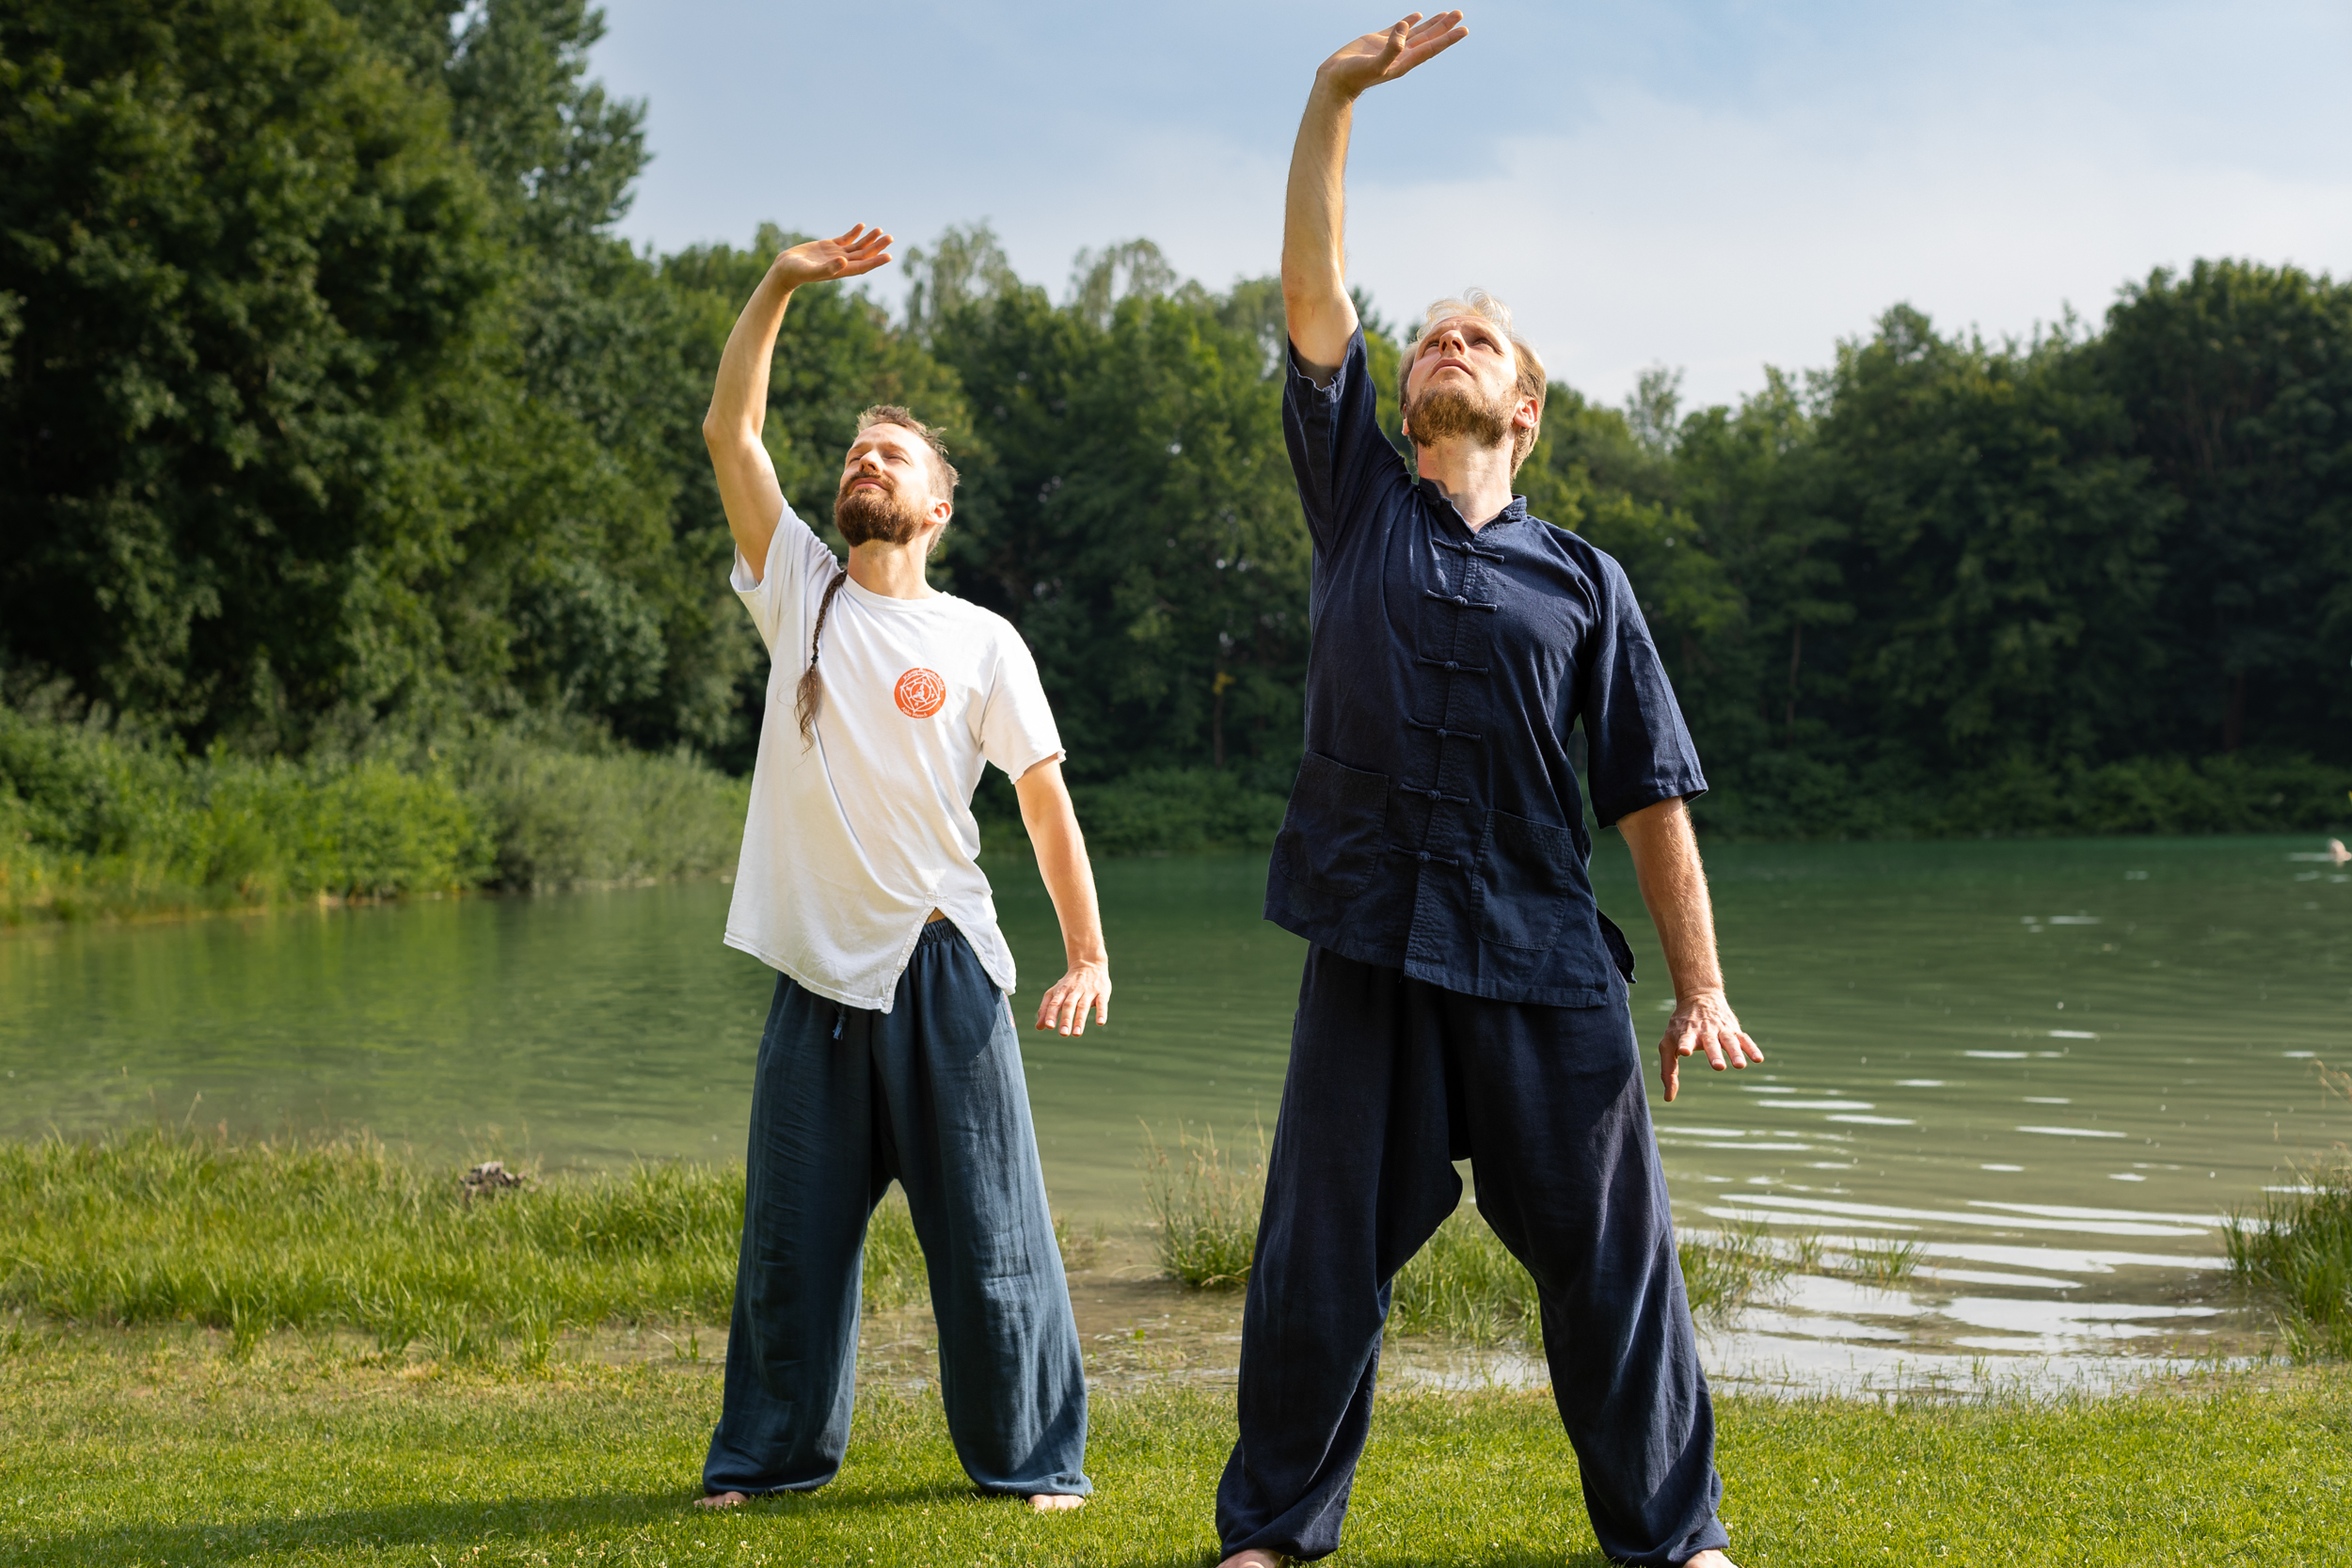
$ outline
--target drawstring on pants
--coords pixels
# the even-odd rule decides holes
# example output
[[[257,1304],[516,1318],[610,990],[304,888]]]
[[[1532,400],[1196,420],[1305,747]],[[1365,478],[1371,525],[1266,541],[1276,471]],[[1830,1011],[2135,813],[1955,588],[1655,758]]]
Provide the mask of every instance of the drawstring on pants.
[[[836,1018],[834,1026],[832,1032],[832,1037],[837,1040],[841,1037],[846,1021],[846,1007],[836,1003]]]

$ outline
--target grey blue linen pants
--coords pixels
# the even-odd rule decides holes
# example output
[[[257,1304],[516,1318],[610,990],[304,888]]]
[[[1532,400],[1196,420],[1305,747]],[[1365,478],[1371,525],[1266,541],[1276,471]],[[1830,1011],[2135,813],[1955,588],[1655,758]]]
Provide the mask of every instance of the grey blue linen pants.
[[[951,921],[925,927],[887,1013],[843,1007],[780,976],[757,1058],[749,1139],[746,1211],[724,1378],[723,1407],[703,1471],[706,1491],[756,1494],[818,1488],[834,1478],[843,1461],[853,1403],[863,1243],[869,1216],[894,1178],[904,1187],[926,1260],[939,1337],[944,1412],[961,1464],[978,1487],[1015,1495],[1090,1493],[1083,1464],[1088,1420],[1079,1345],[1047,1201],[1009,1005]]]
[[[1714,1513],[1723,1489],[1712,1465],[1713,1428],[1644,1093],[1640,1054],[1626,1007],[1565,1008],[1491,1001],[1444,990],[1315,946],[1309,953],[1245,1308],[1236,1443],[1217,1491],[1216,1522],[1226,1553],[1257,1546],[1310,1560],[1333,1552],[1369,1427],[1378,1352],[1394,1275],[1456,1207],[1462,1188],[1452,1160],[1472,1162],[1480,1213],[1539,1285],[1543,1339],[1558,1409],[1578,1457],[1587,1509],[1601,1548],[1615,1560],[1671,1565],[1728,1541]]]

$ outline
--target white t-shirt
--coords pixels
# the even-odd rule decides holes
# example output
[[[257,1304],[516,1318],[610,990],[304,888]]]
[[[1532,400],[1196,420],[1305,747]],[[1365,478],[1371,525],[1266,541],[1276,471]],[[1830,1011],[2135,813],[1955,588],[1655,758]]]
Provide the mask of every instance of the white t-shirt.
[[[976,863],[981,846],[970,801],[988,762],[1017,779],[1034,765],[1064,754],[1032,657],[1010,623],[951,594],[901,600],[844,582],[826,619],[818,665],[824,693],[811,745],[802,742],[794,705],[820,599],[841,564],[787,506],[777,527],[761,580],[755,585],[739,554],[730,578],[771,654],[771,667],[741,855],[724,939],[820,995],[854,1007],[889,1011],[898,980],[933,908],[956,923],[991,977],[1008,993],[1016,989],[1015,964],[999,930],[990,885]]]

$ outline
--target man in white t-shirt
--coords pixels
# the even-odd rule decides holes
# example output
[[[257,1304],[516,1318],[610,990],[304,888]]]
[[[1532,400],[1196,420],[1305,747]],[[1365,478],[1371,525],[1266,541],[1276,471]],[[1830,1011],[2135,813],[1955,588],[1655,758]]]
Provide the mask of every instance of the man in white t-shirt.
[[[707,1507],[821,1486],[839,1470],[850,1424],[863,1239],[870,1212],[894,1179],[904,1188],[930,1272],[946,1416],[962,1465],[977,1485],[1048,1510],[1078,1506],[1092,1486],[1083,1470],[1087,1414],[1079,1348],[1041,1170],[1009,1003],[1015,966],[998,927],[970,802],[987,763],[1009,774],[1065,938],[1069,970],[1043,996],[1036,1026],[1083,1035],[1089,1012],[1105,1024],[1111,987],[1090,867],[1059,768],[1063,752],[1031,656],[1009,622],[927,585],[924,562],[950,518],[956,477],[936,436],[903,407],[868,408],[843,464],[834,519],[851,548],[847,567],[789,511],[760,437],[774,345],[791,293],[801,284],[860,276],[888,261],[889,236],[859,228],[780,253],[726,342],[705,430],[737,553],[732,578],[773,660],[726,942],[780,971],[755,1075],[743,1235],[720,1419],[703,1471]]]

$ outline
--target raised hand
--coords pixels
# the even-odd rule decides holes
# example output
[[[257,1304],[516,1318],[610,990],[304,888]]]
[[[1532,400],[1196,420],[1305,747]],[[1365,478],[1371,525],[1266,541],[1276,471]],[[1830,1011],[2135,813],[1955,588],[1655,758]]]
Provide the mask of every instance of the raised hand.
[[[1350,100],[1370,87],[1400,77],[1468,36],[1461,10],[1449,10],[1425,19],[1413,12],[1382,32],[1370,33],[1351,42],[1330,56],[1318,71],[1318,80]]]
[[[1670,1102],[1678,1095],[1680,1059],[1703,1051],[1712,1069],[1743,1069],[1751,1062],[1763,1062],[1763,1052],[1742,1029],[1721,990],[1702,990],[1690,996],[1677,998],[1677,1006],[1660,1046],[1661,1081],[1665,1100]]]
[[[771,275],[790,289],[808,283],[859,277],[876,269],[893,260],[887,251],[894,236],[860,224],[834,239],[808,241],[781,252],[771,265]]]

